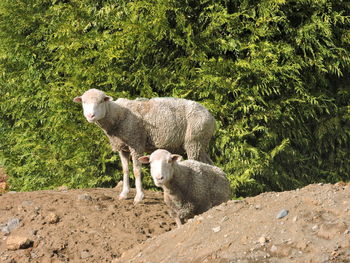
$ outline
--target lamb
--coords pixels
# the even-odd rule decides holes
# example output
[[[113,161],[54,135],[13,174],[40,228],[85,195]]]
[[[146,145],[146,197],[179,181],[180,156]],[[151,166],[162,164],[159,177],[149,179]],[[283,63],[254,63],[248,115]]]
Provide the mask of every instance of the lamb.
[[[130,189],[129,182],[129,159],[131,155],[135,179],[136,195],[133,202],[136,204],[142,200],[144,196],[142,188],[141,175],[141,164],[137,159],[146,153],[150,153],[156,149],[163,148],[178,154],[187,153],[188,158],[203,161],[201,162],[212,163],[207,151],[208,146],[215,130],[215,120],[208,110],[198,103],[190,100],[174,98],[159,98],[136,100],[131,100],[120,98],[114,101],[102,91],[95,89],[90,89],[81,96],[73,98],[73,102],[82,103],[84,115],[88,122],[97,124],[105,133],[109,139],[113,151],[119,152],[123,171],[123,188],[119,196],[120,199],[126,199]]]
[[[229,200],[231,193],[230,184],[224,172],[218,167],[193,160],[189,160],[181,161],[182,157],[176,154],[172,154],[168,151],[163,149],[158,149],[149,156],[144,156],[139,158],[140,162],[146,164],[150,163],[151,169],[151,175],[156,186],[162,187],[164,194],[164,201],[170,209],[170,215],[175,218],[176,223],[179,228],[183,224],[185,220],[204,212],[213,207]]]

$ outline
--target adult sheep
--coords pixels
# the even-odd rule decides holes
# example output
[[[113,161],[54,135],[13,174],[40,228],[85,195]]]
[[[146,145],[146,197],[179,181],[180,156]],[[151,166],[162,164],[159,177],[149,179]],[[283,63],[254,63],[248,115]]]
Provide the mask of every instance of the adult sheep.
[[[121,98],[114,101],[102,91],[95,89],[90,89],[81,96],[73,98],[74,102],[82,103],[84,115],[89,123],[95,123],[100,126],[108,137],[113,151],[118,151],[121,160],[123,172],[123,189],[119,196],[120,199],[126,199],[130,189],[129,182],[129,172],[128,163],[131,154],[135,179],[136,193],[134,200],[135,204],[141,201],[144,196],[142,188],[141,175],[141,164],[138,160],[145,152],[150,153],[156,149],[163,148],[175,153],[182,153],[186,152],[189,159],[193,159],[208,163],[212,163],[207,151],[209,142],[213,135],[215,128],[215,120],[208,110],[196,102],[184,99],[172,98],[157,98],[141,100],[130,100]]]
[[[170,209],[170,214],[174,217],[178,227],[187,219],[204,212],[213,207],[229,200],[231,191],[229,182],[224,172],[218,167],[193,160],[189,160],[181,161],[182,157],[176,154],[172,154],[164,149],[158,149],[149,156],[140,157],[139,161],[146,164],[150,163],[151,169],[151,175],[156,186],[163,188],[164,194],[164,201]]]

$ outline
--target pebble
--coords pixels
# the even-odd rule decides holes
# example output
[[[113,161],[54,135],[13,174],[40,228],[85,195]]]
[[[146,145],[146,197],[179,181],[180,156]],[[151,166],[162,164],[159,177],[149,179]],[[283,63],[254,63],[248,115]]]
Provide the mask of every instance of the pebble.
[[[32,206],[33,205],[33,201],[29,200],[26,200],[22,202],[21,205],[24,206]]]
[[[266,237],[265,236],[261,236],[258,241],[261,245],[264,245],[267,241]]]
[[[83,250],[81,253],[80,257],[81,259],[85,259],[91,257],[91,253],[87,250]]]
[[[10,231],[7,225],[6,226],[2,226],[1,229],[1,233],[2,231],[4,235],[9,235],[10,233]]]
[[[7,248],[8,250],[12,250],[25,249],[30,247],[33,246],[33,241],[30,239],[26,237],[22,236],[9,236],[6,241]]]
[[[59,216],[52,212],[50,212],[47,216],[46,218],[47,220],[50,224],[54,224],[59,222]]]
[[[223,222],[227,221],[229,218],[230,217],[224,216],[221,220],[220,222],[222,223]]]
[[[77,199],[80,201],[92,201],[92,197],[88,194],[86,193],[84,194],[78,195]]]
[[[10,219],[2,228],[1,226],[1,231],[6,235],[10,234],[11,231],[19,227],[20,225],[20,219],[16,218],[12,218],[14,219]]]
[[[212,230],[215,234],[216,233],[221,231],[221,227],[219,226],[217,227],[212,228]]]
[[[318,225],[314,225],[312,228],[313,231],[316,231],[318,229]]]
[[[40,213],[41,209],[41,207],[35,207],[34,210],[35,214],[39,215],[38,214]]]
[[[271,252],[273,253],[277,251],[277,247],[274,245],[272,245],[270,249]]]
[[[283,209],[277,214],[276,218],[279,219],[283,218],[288,215],[289,211],[285,209]]]

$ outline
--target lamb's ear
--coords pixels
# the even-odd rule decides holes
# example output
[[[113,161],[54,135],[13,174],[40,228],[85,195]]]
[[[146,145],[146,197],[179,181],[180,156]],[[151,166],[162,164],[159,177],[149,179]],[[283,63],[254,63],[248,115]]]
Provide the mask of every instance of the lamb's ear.
[[[149,164],[150,160],[150,156],[141,156],[143,157],[139,157],[138,160],[143,164]]]
[[[73,100],[73,102],[80,103],[82,102],[82,100],[81,96],[77,96],[79,97],[75,97]]]
[[[182,156],[177,154],[173,154],[171,155],[171,159],[174,163],[175,161],[178,162],[182,160]]]
[[[106,96],[104,99],[105,102],[110,101],[111,101],[114,99],[110,96]]]

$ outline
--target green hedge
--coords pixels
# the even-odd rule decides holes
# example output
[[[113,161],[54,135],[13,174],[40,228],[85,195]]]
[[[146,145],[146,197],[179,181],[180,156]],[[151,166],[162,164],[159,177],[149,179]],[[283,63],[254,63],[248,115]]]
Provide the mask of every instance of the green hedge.
[[[211,154],[216,163],[227,173],[236,196],[254,195],[263,191],[291,189],[315,182],[333,182],[350,179],[350,112],[349,108],[350,94],[350,5],[348,1],[334,0],[262,0],[258,1],[250,0],[143,0],[1,0],[0,5],[0,67],[1,151],[13,190],[31,190],[53,188],[62,185],[73,187],[113,186],[121,177],[119,157],[111,152],[107,139],[99,128],[86,122],[79,106],[72,102],[73,97],[92,87],[102,89],[114,98],[122,97],[133,98],[140,97],[173,96],[199,101],[213,113],[218,123],[218,130],[212,143]],[[147,187],[152,187],[151,179],[147,175],[144,180]]]

